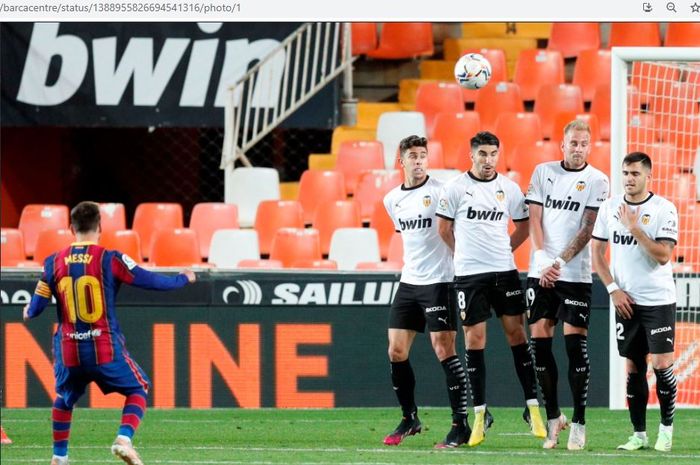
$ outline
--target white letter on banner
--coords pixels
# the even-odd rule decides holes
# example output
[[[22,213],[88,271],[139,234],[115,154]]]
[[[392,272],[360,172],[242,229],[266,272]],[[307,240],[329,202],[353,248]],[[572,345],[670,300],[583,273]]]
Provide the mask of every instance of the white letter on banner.
[[[110,38],[97,39],[93,40],[93,50],[96,104],[101,105],[118,105],[127,86],[133,75],[134,99],[133,104],[137,106],[155,106],[158,102],[182,56],[189,44],[190,39],[167,39],[154,66],[153,61],[153,39],[147,38],[131,38],[117,66],[116,56],[117,41],[115,36]]]
[[[263,39],[254,41],[249,44],[247,39],[226,41],[226,52],[214,106],[224,107],[228,87],[231,86],[247,72],[249,64],[253,61],[262,59],[281,43],[277,40],[271,39]],[[260,68],[251,103],[252,107],[274,107],[279,98],[282,76],[284,68],[285,56],[284,50],[279,50],[270,62]],[[240,100],[240,92],[235,97],[235,103]]]
[[[59,23],[36,23],[33,29],[26,60],[17,96],[17,100],[21,102],[34,105],[47,106],[59,105],[73,96],[83,82],[88,64],[88,50],[84,42],[77,36],[68,34],[58,35]],[[51,85],[46,84],[49,73],[49,66],[54,55],[61,57],[60,68],[56,82]]]

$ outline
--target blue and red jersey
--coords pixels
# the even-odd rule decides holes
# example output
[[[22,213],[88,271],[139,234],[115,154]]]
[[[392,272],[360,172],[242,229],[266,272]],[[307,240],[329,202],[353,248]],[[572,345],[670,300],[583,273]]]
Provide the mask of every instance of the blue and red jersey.
[[[122,283],[146,289],[167,290],[183,287],[189,282],[183,273],[172,277],[150,272],[138,266],[130,257],[117,251],[106,249],[92,242],[79,242],[48,257],[44,263],[44,270],[31,301],[28,312],[30,318],[40,315],[50,301],[52,295],[56,297],[58,325],[54,338],[54,358],[67,367],[105,364],[122,358],[126,352],[125,341],[116,316],[116,297]]]

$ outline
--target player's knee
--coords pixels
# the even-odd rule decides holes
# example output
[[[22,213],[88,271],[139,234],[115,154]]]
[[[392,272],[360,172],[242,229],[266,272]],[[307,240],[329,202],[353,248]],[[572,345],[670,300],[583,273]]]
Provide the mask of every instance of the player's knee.
[[[628,373],[646,373],[647,369],[647,364],[646,357],[637,357],[633,358],[627,358],[627,363],[626,361],[627,369]]]
[[[402,346],[394,345],[390,345],[388,351],[388,357],[391,362],[399,362],[407,360],[409,354],[408,349]]]
[[[673,354],[661,354],[657,355],[653,353],[651,358],[653,370],[663,370],[673,366]]]
[[[524,329],[523,327],[516,327],[511,329],[507,329],[505,333],[508,342],[510,346],[514,346],[523,344],[527,341]]]

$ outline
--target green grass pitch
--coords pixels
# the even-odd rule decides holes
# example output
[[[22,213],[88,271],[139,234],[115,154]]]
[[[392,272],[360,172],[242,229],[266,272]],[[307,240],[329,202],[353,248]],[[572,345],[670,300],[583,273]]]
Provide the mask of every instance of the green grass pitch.
[[[532,437],[520,416],[523,409],[493,408],[495,422],[484,443],[476,448],[463,447],[453,450],[433,450],[434,444],[442,439],[449,428],[449,410],[445,408],[424,408],[419,413],[424,426],[422,434],[408,438],[398,447],[384,447],[381,440],[399,421],[399,410],[395,408],[356,408],[323,410],[229,409],[195,410],[149,410],[134,441],[146,465],[161,464],[257,464],[261,465],[274,464],[499,464],[614,465],[619,464],[700,465],[700,410],[678,410],[676,415],[673,452],[661,453],[652,449],[633,452],[616,451],[614,447],[625,441],[630,432],[627,412],[597,408],[588,410],[587,419],[588,446],[584,452],[566,451],[567,430],[562,435],[562,448],[551,451],[541,450],[541,440]],[[1,422],[14,444],[2,447],[0,463],[5,464],[48,464],[51,456],[51,425],[49,409],[2,409]],[[120,419],[120,411],[75,408],[69,456],[72,465],[122,463],[108,452]],[[648,412],[648,425],[652,447],[658,427],[658,410]]]

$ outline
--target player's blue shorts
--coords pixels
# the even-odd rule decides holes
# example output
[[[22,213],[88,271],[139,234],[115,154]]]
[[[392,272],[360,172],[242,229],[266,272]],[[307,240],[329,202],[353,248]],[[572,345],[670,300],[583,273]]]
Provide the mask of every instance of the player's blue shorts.
[[[87,387],[91,382],[95,382],[104,394],[115,392],[125,395],[141,391],[148,392],[150,385],[150,380],[138,364],[125,353],[123,357],[106,364],[71,367],[65,367],[59,360],[54,363],[54,371],[56,382],[56,393],[61,396],[69,407],[73,406],[84,393]]]

